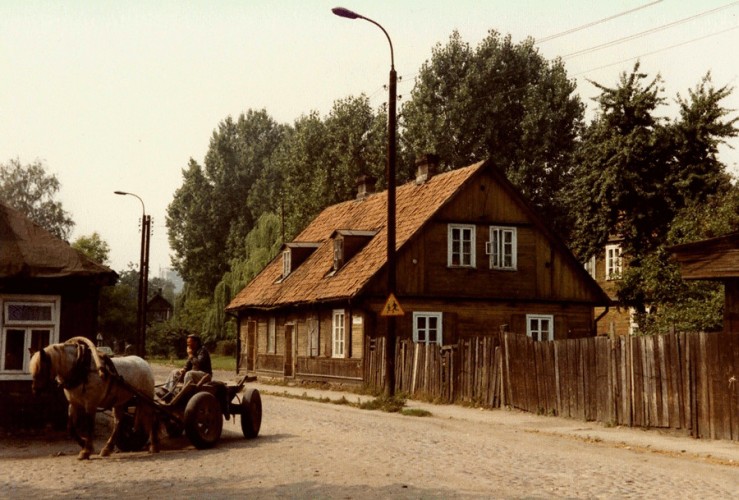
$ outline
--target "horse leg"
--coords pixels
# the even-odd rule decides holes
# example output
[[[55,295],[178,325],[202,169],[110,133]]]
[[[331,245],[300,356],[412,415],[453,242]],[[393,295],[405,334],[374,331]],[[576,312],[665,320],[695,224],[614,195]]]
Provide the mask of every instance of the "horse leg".
[[[113,430],[109,438],[104,446],[101,450],[100,455],[102,457],[108,456],[113,452],[115,444],[117,441],[120,433],[120,429],[122,418],[121,413],[126,409],[117,406],[113,408]]]
[[[159,453],[160,449],[159,436],[159,424],[158,417],[154,408],[145,403],[136,406],[135,425],[136,430],[141,428],[149,434],[149,453]]]
[[[150,440],[150,444],[149,453],[159,453],[160,449],[159,434],[159,419],[158,415],[155,410],[149,408],[149,413],[151,414],[151,418],[149,420],[150,429],[149,430]]]
[[[78,421],[81,420],[82,426],[83,428],[81,437],[84,444],[83,448],[78,455],[78,459],[83,460],[89,459],[93,451],[93,438],[94,434],[95,412],[89,413],[82,410],[78,416]]]
[[[84,448],[85,444],[77,431],[78,415],[76,407],[70,404],[68,407],[68,415],[67,428],[70,435],[79,445],[80,447]]]

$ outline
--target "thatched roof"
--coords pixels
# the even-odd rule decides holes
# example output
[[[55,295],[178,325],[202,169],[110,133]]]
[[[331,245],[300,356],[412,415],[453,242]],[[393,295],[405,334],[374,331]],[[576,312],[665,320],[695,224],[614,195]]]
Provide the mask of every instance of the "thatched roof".
[[[0,279],[88,277],[101,279],[105,284],[114,284],[118,275],[109,268],[93,261],[22,214],[4,203],[0,201]]]

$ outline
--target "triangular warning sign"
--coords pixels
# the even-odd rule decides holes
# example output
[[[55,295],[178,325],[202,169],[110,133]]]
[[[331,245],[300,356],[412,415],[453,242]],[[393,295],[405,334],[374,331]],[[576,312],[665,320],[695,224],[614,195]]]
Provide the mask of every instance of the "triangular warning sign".
[[[381,316],[403,316],[404,312],[402,308],[393,293],[390,294],[381,312]]]

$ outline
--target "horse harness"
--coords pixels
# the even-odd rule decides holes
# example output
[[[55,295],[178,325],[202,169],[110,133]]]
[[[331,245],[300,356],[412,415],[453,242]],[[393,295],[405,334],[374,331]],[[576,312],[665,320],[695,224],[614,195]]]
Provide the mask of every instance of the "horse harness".
[[[92,353],[89,347],[85,343],[72,341],[66,344],[76,346],[77,352],[76,360],[70,371],[70,375],[62,381],[61,387],[69,391],[87,383],[89,373],[99,371],[103,380],[117,377],[118,373],[110,357],[103,353],[98,353],[104,364],[102,368],[91,366],[92,358]],[[105,392],[104,401],[110,392],[110,380]]]

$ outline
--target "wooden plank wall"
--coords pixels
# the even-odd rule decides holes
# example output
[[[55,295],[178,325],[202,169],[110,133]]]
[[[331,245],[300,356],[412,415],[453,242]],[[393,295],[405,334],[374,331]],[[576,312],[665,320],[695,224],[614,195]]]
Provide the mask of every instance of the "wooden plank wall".
[[[606,424],[683,430],[698,438],[739,440],[739,334],[682,333],[659,336],[572,339],[549,342],[534,342],[524,335],[506,333],[499,335],[466,338],[451,346],[415,344],[406,339],[398,341],[396,368],[396,391],[417,398],[443,403],[462,403],[494,408],[508,406],[539,414],[555,415],[587,421],[599,421]],[[378,339],[372,350],[365,349],[365,381],[368,385],[381,388],[384,381],[384,344]]]

